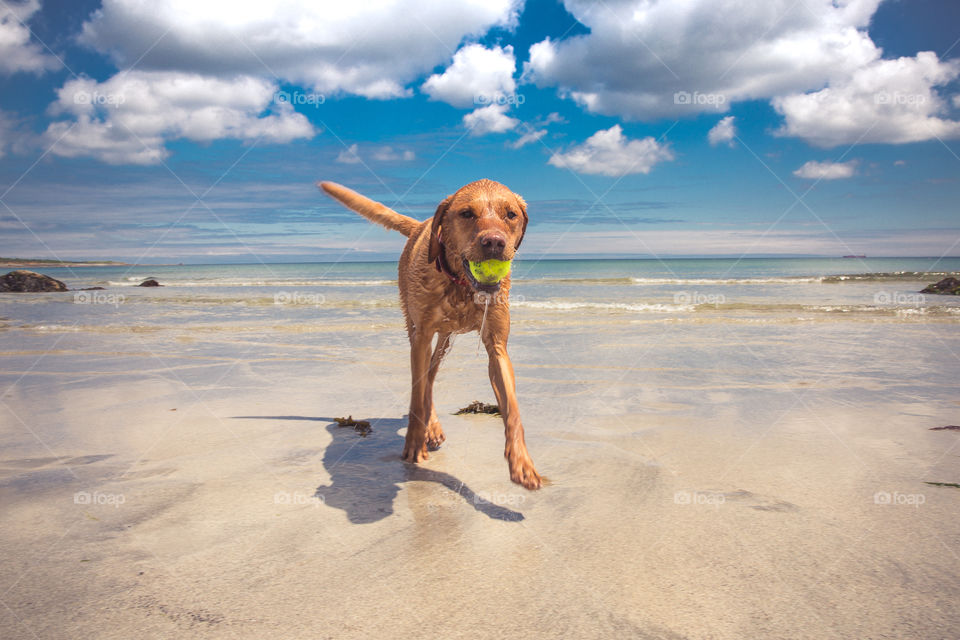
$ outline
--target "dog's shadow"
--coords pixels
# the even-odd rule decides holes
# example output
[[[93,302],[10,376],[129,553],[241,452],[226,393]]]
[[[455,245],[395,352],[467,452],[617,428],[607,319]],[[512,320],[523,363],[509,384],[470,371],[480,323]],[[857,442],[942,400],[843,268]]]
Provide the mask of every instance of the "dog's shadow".
[[[399,492],[401,483],[415,481],[439,483],[453,493],[452,499],[462,499],[465,504],[493,519],[517,522],[525,519],[522,513],[492,503],[480,497],[462,481],[447,473],[404,462],[401,457],[405,438],[397,432],[407,424],[406,420],[385,418],[371,419],[372,431],[364,438],[352,428],[339,426],[332,418],[300,416],[236,416],[237,419],[328,421],[326,428],[332,440],[324,452],[323,464],[331,479],[331,484],[318,486],[314,495],[330,507],[342,509],[352,523],[360,524],[376,522],[392,514],[394,501]]]

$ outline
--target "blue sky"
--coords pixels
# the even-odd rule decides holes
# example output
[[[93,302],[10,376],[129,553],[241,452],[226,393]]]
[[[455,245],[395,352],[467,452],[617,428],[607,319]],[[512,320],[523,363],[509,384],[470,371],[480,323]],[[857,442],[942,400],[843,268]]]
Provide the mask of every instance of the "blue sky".
[[[405,239],[370,225],[316,192],[316,179],[336,180],[420,219],[430,216],[438,201],[466,182],[485,177],[499,180],[527,198],[532,222],[521,256],[843,255],[960,256],[960,4],[946,0],[609,0],[605,1],[413,0],[345,4],[299,0],[281,2],[0,0],[0,255],[76,259],[106,258],[147,263],[394,259]]]

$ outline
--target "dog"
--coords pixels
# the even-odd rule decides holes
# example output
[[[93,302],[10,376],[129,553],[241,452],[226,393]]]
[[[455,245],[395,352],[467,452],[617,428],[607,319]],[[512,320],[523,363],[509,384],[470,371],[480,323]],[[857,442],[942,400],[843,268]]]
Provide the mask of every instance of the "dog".
[[[509,303],[510,276],[494,284],[482,283],[472,274],[468,263],[490,260],[512,260],[524,237],[528,221],[526,201],[500,183],[484,179],[463,186],[440,203],[431,219],[419,222],[334,182],[319,182],[317,186],[340,203],[373,222],[409,237],[398,263],[398,281],[400,298],[411,348],[412,391],[403,459],[411,464],[428,460],[428,450],[436,450],[446,439],[435,410],[432,390],[441,360],[449,349],[452,335],[479,330],[489,358],[489,376],[505,427],[505,454],[512,481],[532,491],[544,485],[527,450],[516,396],[514,371],[506,349],[510,326]]]

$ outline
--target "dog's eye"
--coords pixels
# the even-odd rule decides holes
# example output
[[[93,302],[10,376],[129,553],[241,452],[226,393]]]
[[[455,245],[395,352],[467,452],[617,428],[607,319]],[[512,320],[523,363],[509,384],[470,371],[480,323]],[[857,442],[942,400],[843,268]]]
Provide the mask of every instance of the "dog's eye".
[[[512,220],[516,218],[517,216],[516,212],[512,211],[513,210],[508,210],[506,216],[508,219]]]
[[[472,211],[468,209],[467,209],[460,211],[459,215],[463,218],[468,219],[474,217],[474,215]]]

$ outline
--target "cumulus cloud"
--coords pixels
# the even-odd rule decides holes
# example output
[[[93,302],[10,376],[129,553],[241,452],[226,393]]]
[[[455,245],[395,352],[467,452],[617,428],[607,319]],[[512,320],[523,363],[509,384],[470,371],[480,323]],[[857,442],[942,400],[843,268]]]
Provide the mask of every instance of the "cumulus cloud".
[[[274,2],[251,0],[106,0],[83,26],[80,41],[110,56],[122,69],[136,61],[139,69],[189,71],[219,77],[267,73],[330,95],[341,92],[373,98],[391,98],[411,94],[406,85],[445,61],[465,37],[484,35],[491,27],[515,25],[521,0],[452,0],[440,3],[430,0],[380,0],[374,9],[364,2],[329,3],[312,0],[285,0]]]
[[[734,124],[734,116],[728,116],[721,119],[708,133],[708,141],[713,146],[721,144],[727,144],[732,147],[734,143],[734,139],[736,134],[736,128]]]
[[[816,180],[832,180],[849,178],[855,175],[856,169],[858,163],[855,159],[844,163],[809,161],[793,172],[793,175],[802,178]]]
[[[506,115],[507,105],[492,104],[475,110],[463,116],[463,123],[474,137],[491,133],[501,133],[511,130],[519,124],[519,120]]]
[[[523,77],[541,86],[554,86],[590,111],[633,119],[641,119],[726,111],[735,101],[767,98],[788,93],[820,89],[830,79],[846,77],[881,55],[866,30],[880,0],[804,0],[768,0],[745,9],[741,0],[616,0],[599,4],[592,0],[564,0],[564,7],[591,32],[557,41],[547,39],[533,45]]]
[[[259,140],[284,143],[295,139],[312,137],[315,131],[304,116],[295,112],[289,103],[276,101],[277,86],[262,79],[246,76],[224,79],[179,72],[132,71],[118,74],[103,82],[82,78],[70,80],[58,91],[58,97],[49,110],[53,116],[68,116],[50,124],[43,136],[54,154],[69,157],[90,156],[111,164],[156,164],[169,155],[164,143],[172,138],[205,142],[226,138],[250,141]]]
[[[960,138],[960,122],[943,117],[947,110],[947,104],[934,89],[955,79],[960,73],[960,61],[941,62],[933,52],[920,52],[914,57],[904,57],[894,60],[878,60],[856,71],[847,79],[833,83],[818,92],[790,95],[774,99],[773,106],[785,119],[784,125],[777,131],[778,135],[799,137],[814,145],[827,148],[843,144],[868,143],[907,143],[939,138]]]
[[[609,129],[598,131],[587,139],[583,144],[574,146],[563,152],[556,153],[551,156],[548,163],[556,167],[567,168],[580,173],[605,175],[618,177],[624,175],[636,173],[648,174],[655,165],[663,161],[671,161],[674,157],[668,146],[659,144],[653,137],[630,140],[623,135],[621,125],[615,125]]]
[[[516,84],[513,76],[516,68],[513,50],[511,46],[488,49],[478,44],[472,44],[463,47],[454,55],[453,62],[443,73],[431,75],[421,87],[432,99],[443,101],[458,107],[465,107],[503,103],[513,98]]]
[[[8,0],[0,3],[0,74],[12,74],[18,72],[40,73],[57,68],[61,65],[55,57],[45,54],[41,46],[31,41],[30,30],[25,24],[41,7],[39,0],[29,0],[22,2]]]

